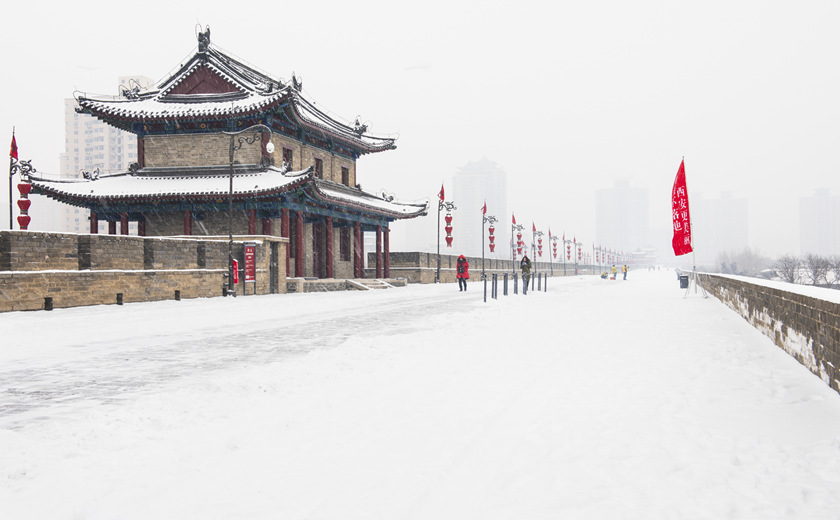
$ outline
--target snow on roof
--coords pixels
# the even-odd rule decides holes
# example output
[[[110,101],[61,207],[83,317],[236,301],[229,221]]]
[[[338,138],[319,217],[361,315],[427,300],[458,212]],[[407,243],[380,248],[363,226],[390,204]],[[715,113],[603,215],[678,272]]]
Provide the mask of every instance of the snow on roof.
[[[371,208],[403,218],[409,218],[426,214],[429,205],[429,201],[417,202],[405,202],[397,201],[387,194],[376,195],[368,193],[356,188],[352,188],[329,181],[314,179],[314,185],[319,195],[328,200],[339,201],[348,204]]]
[[[213,173],[205,175],[190,175],[184,174],[190,169],[182,169],[179,174],[154,174],[154,169],[144,169],[135,174],[126,173],[100,178],[96,180],[72,181],[51,181],[32,177],[31,182],[33,186],[49,195],[62,198],[90,200],[105,199],[113,200],[161,197],[206,197],[228,196],[230,186],[230,176],[226,166],[209,169]],[[272,166],[262,171],[235,172],[233,176],[233,195],[258,195],[263,193],[285,191],[294,185],[300,184],[311,177],[311,169],[290,173]],[[174,169],[160,169],[168,172]]]

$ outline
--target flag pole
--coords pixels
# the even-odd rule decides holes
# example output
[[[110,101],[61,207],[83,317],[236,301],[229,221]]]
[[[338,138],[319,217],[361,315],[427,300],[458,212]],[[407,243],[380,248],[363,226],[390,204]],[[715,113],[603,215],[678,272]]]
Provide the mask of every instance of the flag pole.
[[[13,167],[15,158],[12,152],[15,150],[11,150],[10,153],[9,176],[9,231],[13,230],[13,206],[12,201],[13,197],[12,193],[13,187]],[[15,143],[15,128],[13,125],[13,136],[12,143]]]

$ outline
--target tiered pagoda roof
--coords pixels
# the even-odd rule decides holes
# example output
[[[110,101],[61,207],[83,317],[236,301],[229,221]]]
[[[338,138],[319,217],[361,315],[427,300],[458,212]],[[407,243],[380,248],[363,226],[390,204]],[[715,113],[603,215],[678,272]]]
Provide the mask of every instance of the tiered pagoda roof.
[[[293,74],[291,83],[272,77],[247,65],[210,45],[208,32],[205,43],[200,42],[197,52],[171,75],[149,89],[125,89],[120,96],[80,95],[77,99],[80,112],[92,115],[116,127],[139,135],[229,131],[235,131],[255,123],[265,124],[275,131],[340,154],[355,158],[361,155],[395,148],[395,138],[372,135],[358,120],[353,126],[342,123],[316,107],[302,92],[302,84]]]

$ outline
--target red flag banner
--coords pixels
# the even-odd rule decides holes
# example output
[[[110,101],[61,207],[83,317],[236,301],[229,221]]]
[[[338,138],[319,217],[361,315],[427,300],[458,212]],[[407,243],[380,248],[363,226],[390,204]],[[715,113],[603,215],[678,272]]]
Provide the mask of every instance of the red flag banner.
[[[693,251],[692,244],[689,205],[684,165],[684,161],[682,161],[679,168],[673,185],[672,194],[672,206],[673,228],[674,232],[672,242],[673,249],[676,256],[680,256],[689,253]]]
[[[445,200],[444,195],[444,187],[443,184],[439,193],[439,197],[440,201],[444,201]]]
[[[537,231],[536,228],[535,223],[532,222],[532,231],[535,233]]]
[[[512,224],[515,225],[516,223],[515,214],[512,214]]]
[[[485,202],[482,208],[482,214],[486,214],[487,209],[486,202]]]
[[[13,133],[12,141],[11,142],[10,157],[16,160],[18,160],[18,150],[15,137]]]

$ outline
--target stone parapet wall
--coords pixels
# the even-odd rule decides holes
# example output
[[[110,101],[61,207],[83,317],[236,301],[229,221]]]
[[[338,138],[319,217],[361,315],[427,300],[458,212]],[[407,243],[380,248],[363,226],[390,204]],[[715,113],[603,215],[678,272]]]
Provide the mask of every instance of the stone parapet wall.
[[[776,345],[784,350],[819,377],[834,390],[840,392],[840,317],[840,304],[827,301],[796,293],[752,283],[736,278],[706,274],[698,274],[698,283],[712,295],[737,312],[761,332],[773,340]]]
[[[118,235],[87,235],[17,231],[2,231],[0,237],[0,312],[43,309],[49,300],[54,308],[116,303],[118,293],[124,303],[174,299],[177,291],[180,298],[221,296],[228,267],[228,237],[176,238],[124,236]],[[286,293],[285,251],[289,241],[283,238],[260,236],[239,236],[234,238],[233,253],[240,263],[240,272],[244,267],[244,243],[255,243],[256,282],[245,283],[242,275],[236,289],[238,295]],[[272,250],[275,257],[272,276]]]
[[[390,277],[407,279],[409,283],[434,283],[437,270],[437,254],[422,252],[390,252]],[[519,261],[484,258],[484,270],[488,277],[495,273],[502,277],[506,272],[511,275],[520,273]],[[440,271],[440,281],[444,283],[457,282],[456,273],[457,260],[459,255],[449,255],[441,254]],[[574,264],[567,264],[565,274],[563,263],[532,262],[532,272],[550,273],[554,276],[574,275]],[[481,279],[482,261],[481,257],[466,257],[469,264],[470,281],[477,281]],[[366,279],[375,277],[376,257],[375,253],[369,253],[367,267],[365,271]],[[578,266],[579,274],[595,274],[598,266]]]

